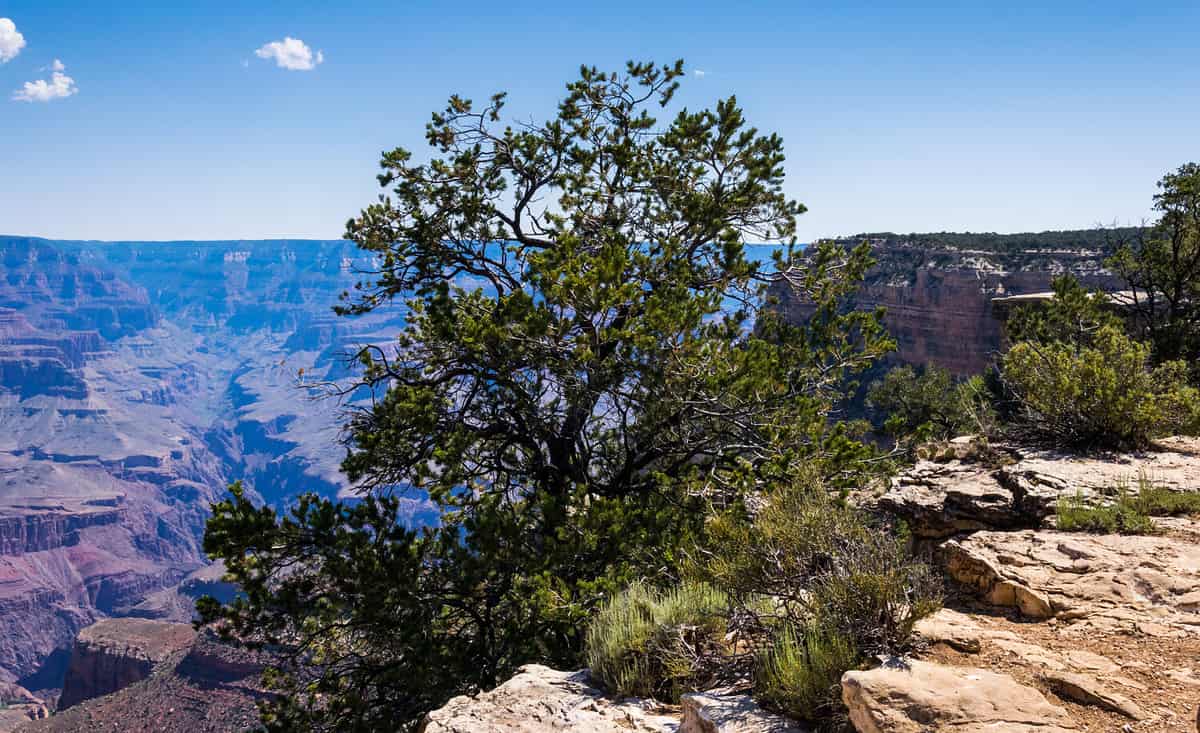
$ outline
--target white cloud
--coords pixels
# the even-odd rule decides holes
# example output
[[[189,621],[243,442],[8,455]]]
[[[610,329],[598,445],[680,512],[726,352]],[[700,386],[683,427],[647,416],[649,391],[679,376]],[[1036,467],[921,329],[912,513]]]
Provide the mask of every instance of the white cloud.
[[[56,58],[51,66],[52,72],[50,81],[40,80],[25,82],[22,88],[13,93],[12,99],[16,101],[33,102],[47,102],[72,96],[79,91],[73,78],[65,74],[65,65]]]
[[[283,41],[274,41],[266,44],[255,51],[255,55],[263,59],[273,59],[280,68],[291,70],[307,71],[312,70],[324,61],[323,53],[319,50],[314,54],[311,48],[301,40],[289,37],[285,37]]]
[[[695,69],[693,73],[696,77],[701,78],[705,77],[708,73],[707,71],[700,69]]]
[[[17,29],[15,24],[10,18],[0,17],[0,63],[6,63],[16,57],[26,44],[24,37]]]

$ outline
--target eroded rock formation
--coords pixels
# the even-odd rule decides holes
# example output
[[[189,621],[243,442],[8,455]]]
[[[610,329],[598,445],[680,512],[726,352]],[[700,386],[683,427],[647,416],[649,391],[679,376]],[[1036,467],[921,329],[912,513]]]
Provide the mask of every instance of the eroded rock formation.
[[[115,692],[148,677],[155,667],[176,652],[190,647],[197,635],[191,625],[138,619],[125,619],[115,618],[102,620],[82,630],[76,639],[58,705],[58,710],[65,710],[80,702]]]
[[[216,578],[190,576],[208,563],[199,545],[208,508],[234,479],[241,479],[264,500],[279,504],[310,489],[330,495],[344,488],[339,472],[338,409],[297,389],[296,372],[302,366],[315,380],[345,375],[342,355],[355,345],[395,332],[387,314],[358,320],[338,319],[330,310],[363,263],[349,242],[93,243],[0,237],[0,444],[0,682],[16,682],[49,699],[58,692],[75,633],[99,618],[128,615],[187,621],[195,594],[218,588]],[[184,578],[191,583],[181,594],[172,589]]]
[[[956,246],[941,235],[869,235],[841,240],[850,246],[869,239],[878,264],[871,270],[857,304],[862,309],[886,308],[886,326],[898,343],[898,361],[916,365],[934,363],[960,375],[981,373],[1002,344],[1002,327],[992,310],[992,298],[1048,291],[1056,274],[1073,273],[1089,286],[1117,290],[1120,281],[1102,267],[1105,251],[1097,247],[1096,232],[1080,232],[1074,240],[1069,232],[1056,233],[1051,247],[1046,238],[1036,234],[994,236],[995,243],[983,249],[969,244]],[[785,313],[800,322],[812,314],[809,305],[796,299],[787,287],[780,285],[771,290]]]
[[[7,728],[0,717],[0,731],[16,730],[25,733],[76,733],[80,731],[119,731],[123,733],[223,733],[255,729],[258,719],[256,703],[266,695],[258,682],[265,660],[264,655],[230,647],[204,632],[196,635],[189,625],[127,619],[111,619],[85,631],[86,642],[78,666],[73,659],[72,688],[91,695],[112,684],[124,685],[106,695],[73,701],[70,707],[38,720]],[[86,689],[73,687],[76,678],[89,685]]]

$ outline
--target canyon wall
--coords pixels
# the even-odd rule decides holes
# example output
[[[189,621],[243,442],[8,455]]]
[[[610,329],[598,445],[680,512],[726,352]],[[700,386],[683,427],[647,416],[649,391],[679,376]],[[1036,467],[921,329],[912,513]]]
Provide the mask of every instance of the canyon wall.
[[[261,500],[281,507],[306,490],[330,496],[347,490],[338,469],[344,450],[337,440],[343,406],[298,384],[299,368],[314,381],[347,375],[344,356],[361,344],[387,341],[402,324],[392,312],[347,320],[331,313],[339,294],[357,280],[356,270],[371,267],[351,243],[310,241],[125,243],[63,242],[0,236],[0,683],[17,685],[52,700],[62,683],[76,633],[109,615],[188,620],[195,596],[212,589],[227,591],[207,568],[200,541],[210,506],[233,480],[243,480]]]
[[[1086,231],[1019,235],[993,235],[985,244],[972,241],[956,242],[953,235],[870,235],[842,240],[847,245],[869,240],[877,263],[870,271],[855,305],[863,309],[886,308],[885,324],[899,345],[894,359],[912,365],[936,364],[962,376],[984,372],[1001,346],[1001,322],[993,314],[992,298],[1049,291],[1054,277],[1071,272],[1087,286],[1113,290],[1120,288],[1119,279],[1102,267],[1105,253],[1099,231]],[[771,291],[790,318],[800,322],[812,313],[810,305],[796,298],[787,286],[777,282]]]

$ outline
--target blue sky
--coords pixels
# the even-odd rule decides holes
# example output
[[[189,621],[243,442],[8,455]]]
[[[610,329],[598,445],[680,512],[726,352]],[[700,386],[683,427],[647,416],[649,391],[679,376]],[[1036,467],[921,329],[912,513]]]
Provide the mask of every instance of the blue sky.
[[[65,0],[0,0],[0,19],[9,18],[25,42],[0,68],[0,233],[104,239],[339,237],[345,220],[374,198],[378,153],[400,144],[423,152],[423,124],[451,91],[477,99],[507,89],[513,115],[543,117],[582,62],[615,68],[628,58],[668,61],[682,56],[693,71],[680,95],[693,108],[735,92],[752,123],[785,139],[789,192],[811,208],[800,220],[801,238],[880,230],[1022,231],[1135,222],[1148,215],[1155,182],[1165,171],[1200,157],[1200,59],[1197,55],[1200,2],[884,3],[743,2],[739,3],[255,2],[69,2]],[[255,51],[290,36],[308,46],[310,70],[288,70]],[[0,60],[5,59],[3,25],[0,21]],[[29,93],[25,83],[46,81]]]

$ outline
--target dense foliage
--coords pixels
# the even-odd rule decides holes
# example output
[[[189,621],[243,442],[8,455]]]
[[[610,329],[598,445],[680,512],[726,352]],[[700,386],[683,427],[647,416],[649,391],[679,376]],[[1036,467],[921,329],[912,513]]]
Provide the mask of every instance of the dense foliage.
[[[991,404],[992,397],[983,377],[975,376],[962,380],[955,380],[948,370],[930,364],[919,370],[907,365],[896,367],[872,384],[867,396],[868,406],[885,416],[883,432],[902,444],[913,445],[932,440],[945,440],[970,434],[986,435],[994,429],[995,417]]]
[[[836,683],[842,673],[881,654],[900,653],[910,645],[914,622],[938,608],[941,599],[940,584],[930,569],[910,556],[903,535],[848,504],[830,491],[812,470],[804,470],[746,506],[733,508],[709,520],[705,543],[694,550],[686,569],[690,577],[727,592],[732,602],[731,625],[753,643],[758,660],[754,681],[763,698],[793,716],[821,724],[836,719],[841,695]]]
[[[1107,324],[1088,336],[1087,342],[1057,341],[1042,343],[1030,340],[1015,344],[1002,358],[1001,369],[1005,385],[1018,406],[1013,420],[1023,434],[1059,444],[1085,449],[1098,448],[1122,449],[1143,447],[1156,437],[1195,430],[1200,412],[1200,395],[1187,382],[1187,364],[1178,360],[1152,366],[1150,346],[1127,337],[1121,328]]]
[[[875,312],[856,312],[847,303],[871,261],[867,247],[813,246],[799,263],[790,245],[800,205],[782,194],[782,141],[748,126],[732,97],[698,113],[682,109],[663,126],[650,113],[669,104],[683,71],[680,65],[630,64],[623,75],[584,68],[548,122],[503,125],[504,94],[479,107],[458,96],[427,127],[434,158],[420,165],[401,148],[384,155],[379,180],[391,192],[349,222],[347,234],[380,263],[345,301],[348,315],[388,307],[402,307],[407,325],[392,344],[362,350],[363,380],[343,388],[346,396],[377,395],[350,421],[346,470],[361,492],[353,502],[306,496],[285,517],[255,506],[239,490],[215,508],[204,545],[246,593],[231,605],[201,604],[202,616],[233,638],[274,645],[284,660],[272,681],[282,695],[267,704],[263,721],[273,730],[395,730],[452,696],[492,686],[528,661],[571,667],[582,662],[585,623],[608,596],[638,579],[658,585],[676,576],[683,549],[701,541],[709,509],[733,506],[808,467],[832,486],[856,484],[872,451],[826,419],[849,377],[891,348]],[[788,325],[764,308],[766,284],[779,278],[814,306],[815,316],[803,326]],[[443,513],[441,526],[407,530],[399,520],[403,500],[425,494]],[[772,270],[747,259],[743,241],[786,243]]]
[[[1006,337],[1013,343],[1034,342],[1042,345],[1061,342],[1087,346],[1092,344],[1098,331],[1105,326],[1123,328],[1124,324],[1106,293],[1085,289],[1076,278],[1070,275],[1056,277],[1052,284],[1054,297],[1048,301],[1017,307],[1005,324]]]
[[[1193,383],[1200,385],[1200,164],[1188,163],[1161,179],[1153,204],[1161,216],[1150,229],[1123,238],[1122,246],[1108,264],[1129,283],[1131,299],[1130,307],[1134,314],[1139,337],[1152,344],[1154,357],[1159,363],[1182,358],[1191,365]]]
[[[855,241],[867,239],[881,239],[914,247],[947,248],[992,252],[1000,254],[1019,254],[1029,252],[1051,252],[1057,250],[1075,250],[1084,249],[1104,253],[1113,251],[1116,240],[1136,237],[1142,228],[1127,227],[1114,229],[1065,230],[1009,234],[960,232],[915,233],[903,234],[888,232],[859,234],[848,239]]]

